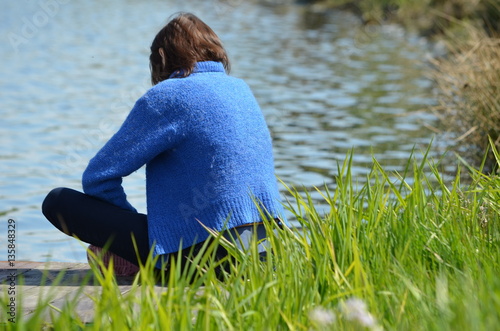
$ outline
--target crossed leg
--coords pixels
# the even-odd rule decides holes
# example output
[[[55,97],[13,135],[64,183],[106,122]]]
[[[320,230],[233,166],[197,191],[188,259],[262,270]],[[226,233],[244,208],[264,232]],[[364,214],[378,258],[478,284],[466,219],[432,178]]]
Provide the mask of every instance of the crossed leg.
[[[106,202],[69,188],[56,188],[49,193],[42,204],[42,212],[51,223],[62,232],[98,247],[108,247],[109,251],[136,265],[140,262],[145,263],[150,250],[148,235],[147,215],[123,209]],[[135,239],[137,247],[136,252],[132,239],[132,234]]]

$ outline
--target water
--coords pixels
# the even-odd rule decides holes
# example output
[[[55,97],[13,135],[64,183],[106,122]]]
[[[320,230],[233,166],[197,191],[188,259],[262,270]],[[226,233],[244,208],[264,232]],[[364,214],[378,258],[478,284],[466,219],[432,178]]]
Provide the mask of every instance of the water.
[[[66,186],[81,189],[80,179],[87,162],[118,128],[135,101],[149,86],[148,51],[151,40],[172,13],[182,10],[194,12],[214,28],[224,42],[232,61],[232,74],[246,80],[252,88],[264,112],[274,139],[277,175],[288,184],[311,188],[325,184],[333,188],[337,168],[351,148],[355,150],[353,175],[361,177],[370,170],[372,154],[387,170],[401,170],[415,145],[426,147],[433,135],[427,127],[435,125],[436,119],[423,109],[434,103],[430,82],[424,77],[425,67],[421,62],[425,55],[425,46],[419,38],[409,36],[396,27],[362,27],[356,17],[343,12],[326,15],[309,11],[298,5],[259,4],[246,1],[138,1],[109,0],[103,1],[24,0],[6,2],[0,14],[1,43],[0,90],[1,129],[0,134],[0,225],[0,259],[6,259],[7,218],[17,221],[17,260],[85,261],[83,244],[58,232],[40,214],[40,205],[46,193],[53,187]],[[124,185],[132,203],[140,211],[145,212],[144,174],[142,169],[124,180]],[[436,143],[432,153],[439,153]]]

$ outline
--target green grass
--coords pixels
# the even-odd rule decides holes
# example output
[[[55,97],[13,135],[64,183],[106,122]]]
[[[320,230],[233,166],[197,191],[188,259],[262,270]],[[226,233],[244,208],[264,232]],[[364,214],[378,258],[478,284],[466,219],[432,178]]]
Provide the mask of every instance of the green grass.
[[[477,170],[465,168],[471,175],[470,183],[462,184],[460,171],[452,182],[445,182],[437,164],[427,158],[425,153],[422,161],[411,159],[403,173],[388,173],[374,159],[372,172],[360,183],[350,175],[352,157],[346,159],[336,178],[337,189],[332,192],[324,188],[319,189],[330,209],[323,212],[317,211],[308,192],[287,187],[289,191],[288,207],[302,227],[300,231],[287,228],[277,229],[271,222],[267,225],[273,234],[270,238],[273,253],[266,262],[260,261],[254,246],[247,252],[241,252],[222,239],[206,249],[205,254],[194,257],[195,263],[183,269],[173,266],[161,294],[154,290],[156,282],[151,271],[152,262],[142,267],[131,291],[123,295],[119,292],[113,273],[108,270],[101,274],[94,265],[95,275],[102,287],[102,295],[95,298],[95,318],[92,324],[83,324],[74,312],[75,301],[56,313],[43,299],[37,307],[38,314],[26,319],[18,315],[16,324],[6,324],[8,330],[310,330],[495,330],[500,324],[500,222],[500,177],[487,176]],[[211,253],[217,243],[223,245],[231,252],[230,268],[218,279]],[[53,310],[53,320],[44,321],[41,314]],[[8,298],[3,296],[1,302],[2,307]]]

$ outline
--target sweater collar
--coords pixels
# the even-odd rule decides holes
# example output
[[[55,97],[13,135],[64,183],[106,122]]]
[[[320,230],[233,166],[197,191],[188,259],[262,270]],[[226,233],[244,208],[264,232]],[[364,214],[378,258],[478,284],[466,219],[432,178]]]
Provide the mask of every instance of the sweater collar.
[[[200,62],[196,63],[193,73],[208,72],[224,72],[225,70],[223,65],[221,62],[209,61],[203,61],[205,62]]]
[[[225,72],[224,66],[221,62],[209,61],[205,61],[201,62],[196,63],[194,68],[193,73],[216,72]],[[182,77],[182,69],[174,71],[169,78],[177,78]]]

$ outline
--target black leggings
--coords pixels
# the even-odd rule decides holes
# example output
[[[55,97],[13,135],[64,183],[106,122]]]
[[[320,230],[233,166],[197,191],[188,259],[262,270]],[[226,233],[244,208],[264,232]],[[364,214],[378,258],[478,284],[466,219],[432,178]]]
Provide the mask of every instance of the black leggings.
[[[123,209],[114,205],[69,188],[56,188],[49,193],[43,202],[42,211],[45,216],[56,228],[68,235],[74,236],[83,241],[98,247],[107,247],[109,251],[131,262],[136,265],[145,264],[151,249],[149,245],[147,215]],[[261,258],[265,258],[267,244],[265,243],[266,233],[265,226],[261,224],[256,226],[252,225],[234,228],[223,232],[224,237],[243,249],[248,247],[254,237],[261,242],[258,247]],[[181,251],[181,264],[185,265],[191,257],[199,253],[205,243],[202,242]],[[216,260],[221,259],[229,253],[219,244],[214,255]],[[137,253],[132,240],[133,235],[137,248]],[[171,256],[177,258],[178,253],[172,253]],[[281,220],[276,219],[277,224],[281,224]],[[168,258],[164,262],[169,263]]]
[[[67,188],[56,188],[49,193],[42,204],[42,211],[46,218],[58,229],[68,235],[74,236],[83,241],[99,247],[109,246],[110,251],[133,263],[138,265],[138,255],[141,261],[146,261],[149,252],[147,216],[139,213],[123,209],[80,192]],[[136,254],[132,240],[133,233],[137,246]]]
[[[42,211],[46,218],[57,228],[66,234],[98,247],[107,247],[109,251],[137,265],[141,262],[145,263],[150,252],[148,234],[147,215],[123,209],[114,205],[69,188],[56,188],[49,193],[42,204]],[[196,254],[203,247],[203,242],[191,247],[182,250],[183,265],[190,254]],[[221,258],[228,253],[225,249],[219,246],[216,253],[216,258]],[[137,253],[132,240],[132,234],[136,240]]]

